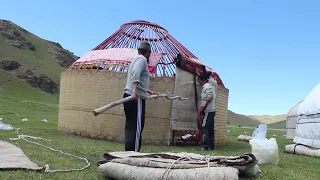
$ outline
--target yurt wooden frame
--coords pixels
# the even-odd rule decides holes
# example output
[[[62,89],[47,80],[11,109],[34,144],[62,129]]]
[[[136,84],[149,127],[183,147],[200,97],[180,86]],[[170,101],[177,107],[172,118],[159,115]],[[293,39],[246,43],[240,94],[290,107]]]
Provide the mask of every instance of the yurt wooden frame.
[[[92,138],[120,142],[124,142],[124,125],[125,119],[123,106],[117,106],[97,116],[93,116],[92,110],[105,105],[121,98],[126,81],[126,71],[130,63],[115,63],[95,60],[94,62],[84,62],[80,63],[76,61],[70,68],[61,74],[58,126],[60,131],[71,134]],[[152,76],[150,80],[150,89],[170,94],[174,94],[175,84],[175,67],[174,59],[178,54],[182,54],[185,58],[203,63],[194,55],[176,40],[163,28],[157,24],[144,21],[135,21],[122,25],[120,29],[91,51],[115,48],[137,48],[141,41],[146,40],[151,44],[152,51],[163,54],[157,66],[157,73]],[[194,128],[178,130],[171,129],[171,113],[172,101],[164,99],[146,101],[146,110],[145,125],[142,137],[142,144],[170,145],[175,144],[174,137],[182,135],[186,133],[194,133]],[[224,85],[218,74],[214,72],[214,79],[218,82],[216,104],[216,114],[215,141],[217,146],[222,146],[226,143],[227,129],[227,116],[229,91]],[[101,63],[105,64],[102,68]],[[209,70],[213,69],[207,66]]]

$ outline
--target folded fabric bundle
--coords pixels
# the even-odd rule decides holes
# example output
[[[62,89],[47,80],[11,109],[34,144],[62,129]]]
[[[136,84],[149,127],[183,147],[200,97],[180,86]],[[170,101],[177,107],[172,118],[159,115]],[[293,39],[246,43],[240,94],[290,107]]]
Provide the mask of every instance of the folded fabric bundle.
[[[285,152],[287,153],[303,155],[314,157],[320,157],[320,149],[313,149],[301,144],[290,144],[285,146]]]
[[[244,141],[248,142],[253,138],[251,136],[245,135],[239,135],[238,137],[238,141]]]
[[[230,179],[234,180],[241,179],[255,179],[261,172],[257,164],[257,160],[253,154],[245,154],[238,156],[227,157],[225,156],[207,156],[191,153],[143,153],[127,151],[125,152],[117,152],[105,153],[104,156],[105,160],[98,163],[100,172],[106,177],[114,179],[130,180],[145,179],[143,180],[160,179],[196,179],[200,180],[205,179],[215,180]]]

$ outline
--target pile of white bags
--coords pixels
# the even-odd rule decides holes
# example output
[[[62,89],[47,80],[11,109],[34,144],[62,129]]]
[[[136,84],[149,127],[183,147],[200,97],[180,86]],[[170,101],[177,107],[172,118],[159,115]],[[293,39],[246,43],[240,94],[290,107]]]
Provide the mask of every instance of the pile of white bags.
[[[252,139],[249,142],[251,146],[252,150],[252,154],[254,154],[258,161],[258,164],[271,164],[278,165],[279,160],[278,145],[276,139],[274,138],[267,139],[266,137],[267,133],[267,125],[263,124],[260,124],[254,131],[252,135]]]

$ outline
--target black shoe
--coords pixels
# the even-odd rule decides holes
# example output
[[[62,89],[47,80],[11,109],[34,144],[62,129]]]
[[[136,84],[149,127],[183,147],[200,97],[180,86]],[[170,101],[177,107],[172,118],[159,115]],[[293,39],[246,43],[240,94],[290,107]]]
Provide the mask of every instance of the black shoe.
[[[215,148],[215,146],[211,147],[209,147],[208,150],[214,150]]]

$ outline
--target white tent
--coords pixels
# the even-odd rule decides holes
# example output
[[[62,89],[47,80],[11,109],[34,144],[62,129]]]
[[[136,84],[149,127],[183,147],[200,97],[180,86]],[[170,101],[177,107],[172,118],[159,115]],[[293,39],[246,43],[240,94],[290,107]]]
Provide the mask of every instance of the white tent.
[[[300,104],[298,108],[298,119],[296,127],[296,134],[293,140],[293,142],[297,144],[301,144],[312,147],[319,148],[320,148],[320,82],[308,95]]]
[[[294,138],[296,134],[296,126],[298,118],[298,111],[299,105],[300,105],[302,101],[300,101],[300,102],[290,109],[287,114],[286,125],[286,139],[294,139]]]

